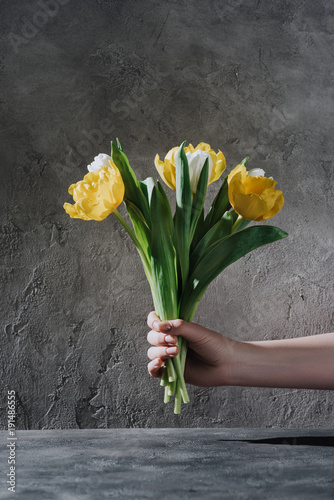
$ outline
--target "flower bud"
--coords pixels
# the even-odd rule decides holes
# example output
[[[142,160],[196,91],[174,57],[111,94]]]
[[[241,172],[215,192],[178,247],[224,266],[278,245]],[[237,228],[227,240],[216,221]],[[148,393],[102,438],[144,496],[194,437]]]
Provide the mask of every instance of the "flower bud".
[[[228,176],[228,193],[230,202],[234,210],[245,219],[259,221],[268,220],[277,214],[283,206],[284,202],[282,191],[275,189],[276,181],[270,178],[265,177],[265,172],[261,169],[254,169],[247,172],[245,165],[238,165]]]
[[[84,176],[84,179],[69,187],[69,192],[73,197],[75,204],[64,203],[64,208],[71,218],[79,218],[85,220],[91,220],[102,221],[122,203],[124,196],[125,188],[123,180],[118,169],[111,160],[108,160],[108,166],[103,166],[96,171],[92,171]]]
[[[196,192],[198,181],[206,159],[209,158],[209,184],[218,179],[226,167],[226,161],[224,155],[219,149],[217,154],[211,149],[210,145],[202,142],[195,147],[195,148],[190,144],[184,148],[185,153],[188,161],[191,190],[193,194]],[[176,190],[176,154],[180,147],[173,147],[167,154],[164,161],[160,161],[158,153],[155,158],[155,165],[160,175],[164,181],[171,189]]]

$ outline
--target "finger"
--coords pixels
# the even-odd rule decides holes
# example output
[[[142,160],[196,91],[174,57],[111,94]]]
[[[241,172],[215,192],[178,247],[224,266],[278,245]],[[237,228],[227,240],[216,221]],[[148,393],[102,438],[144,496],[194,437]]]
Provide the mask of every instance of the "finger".
[[[155,311],[151,311],[148,316],[147,319],[147,324],[152,330],[153,326],[153,322],[156,321],[160,322],[160,320],[156,314]]]
[[[158,332],[170,332],[173,328],[177,328],[183,324],[183,320],[178,319],[174,320],[170,320],[162,321],[157,317],[155,313],[150,313],[149,317],[148,315],[147,323],[149,327]],[[180,335],[183,332],[179,332]]]
[[[152,360],[155,360],[156,358],[167,359],[171,357],[175,357],[178,353],[178,348],[179,347],[176,346],[172,347],[150,347],[147,352],[148,357]]]
[[[152,345],[157,345],[155,346],[163,345],[165,346],[171,344],[176,344],[177,340],[177,337],[158,332],[151,330],[147,335],[147,341]]]
[[[148,315],[147,323],[150,328],[156,331],[164,332],[168,332],[172,328],[169,321],[161,321],[154,311]]]
[[[148,370],[151,376],[157,378],[161,378],[163,369],[165,364],[163,360],[160,359],[162,358],[157,358],[154,360],[149,362],[148,365]]]
[[[176,336],[180,335],[193,344],[202,344],[203,341],[207,341],[208,337],[221,337],[218,333],[207,329],[195,323],[192,323],[179,319],[172,320],[161,322],[155,312],[151,312],[148,317],[148,325],[154,330],[160,332],[168,332],[168,334],[172,336]]]

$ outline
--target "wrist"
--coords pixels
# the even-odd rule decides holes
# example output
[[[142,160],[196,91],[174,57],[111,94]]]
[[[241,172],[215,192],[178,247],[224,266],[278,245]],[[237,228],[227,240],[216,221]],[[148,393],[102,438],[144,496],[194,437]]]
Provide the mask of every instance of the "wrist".
[[[246,357],[244,351],[245,347],[243,342],[233,340],[225,337],[224,354],[222,357],[222,363],[220,367],[219,384],[216,385],[227,386],[236,386],[241,385],[242,371],[243,371],[242,366],[246,361],[247,355]]]
[[[258,358],[258,347],[250,342],[232,341],[230,348],[231,350],[230,362],[226,368],[226,373],[227,385],[234,386],[252,386],[255,382],[254,377],[257,372]]]

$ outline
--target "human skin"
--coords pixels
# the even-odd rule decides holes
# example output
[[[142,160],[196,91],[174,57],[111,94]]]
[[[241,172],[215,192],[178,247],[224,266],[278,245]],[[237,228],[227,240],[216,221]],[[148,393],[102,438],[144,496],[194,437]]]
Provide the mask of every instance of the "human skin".
[[[175,345],[178,334],[188,341],[188,351],[185,369],[185,381],[190,384],[198,386],[242,386],[288,388],[321,389],[334,389],[334,334],[330,333],[289,339],[246,342],[235,341],[220,334],[194,323],[190,323],[179,319],[161,322],[154,312],[150,312],[147,322],[151,329],[146,338],[151,345],[148,351],[149,362],[148,369],[152,377],[161,377],[163,367],[167,359],[177,355],[179,349]]]

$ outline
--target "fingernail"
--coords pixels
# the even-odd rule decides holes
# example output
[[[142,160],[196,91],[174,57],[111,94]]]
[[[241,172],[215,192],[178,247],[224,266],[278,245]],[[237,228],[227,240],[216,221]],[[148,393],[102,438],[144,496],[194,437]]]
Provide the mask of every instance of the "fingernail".
[[[178,319],[176,320],[174,320],[173,323],[174,327],[180,327],[182,324],[182,320]]]
[[[177,341],[176,337],[170,336],[172,335],[166,335],[165,338],[166,343],[171,343],[175,344]]]
[[[171,325],[169,323],[165,323],[165,324],[160,325],[160,330],[163,331],[167,331],[171,330]]]
[[[153,329],[157,331],[159,330],[159,323],[156,319],[152,324]]]
[[[166,348],[166,353],[169,354],[176,354],[177,352],[177,347],[168,347],[170,348]]]

